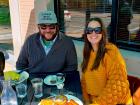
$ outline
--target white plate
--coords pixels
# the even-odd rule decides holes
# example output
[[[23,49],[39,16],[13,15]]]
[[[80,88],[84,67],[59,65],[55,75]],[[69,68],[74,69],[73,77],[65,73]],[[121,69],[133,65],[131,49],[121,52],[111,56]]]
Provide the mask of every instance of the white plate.
[[[83,102],[78,98],[72,95],[65,95],[68,99],[68,100],[72,99],[77,103],[80,105],[83,105]]]
[[[83,102],[78,98],[72,95],[65,95],[68,99],[69,102],[71,98],[72,99],[77,103],[79,104],[77,105],[83,105]],[[40,105],[40,104],[41,103],[37,104]]]
[[[57,81],[57,76],[55,75],[49,75],[45,77],[44,82],[45,84],[50,85],[56,85],[64,82],[65,80],[65,79],[64,77],[62,81]],[[57,82],[54,83],[50,82],[53,81],[52,80]]]

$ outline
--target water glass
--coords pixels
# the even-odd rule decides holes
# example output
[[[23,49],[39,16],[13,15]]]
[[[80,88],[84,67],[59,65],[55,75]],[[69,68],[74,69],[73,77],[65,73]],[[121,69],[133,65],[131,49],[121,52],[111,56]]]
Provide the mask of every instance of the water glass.
[[[61,84],[57,84],[57,89],[63,89],[64,85],[64,83],[59,83]]]
[[[43,96],[43,79],[39,78],[35,78],[31,80],[32,85],[34,89],[34,96],[37,98],[39,98]]]
[[[65,77],[63,73],[58,73],[56,74],[57,78],[57,82],[62,82],[63,81]]]
[[[1,94],[3,89],[2,83],[3,79],[2,81],[0,76],[0,96],[1,98]]]
[[[27,94],[27,80],[24,80],[24,81],[18,84],[16,84],[16,88],[17,96],[20,98],[24,98]]]

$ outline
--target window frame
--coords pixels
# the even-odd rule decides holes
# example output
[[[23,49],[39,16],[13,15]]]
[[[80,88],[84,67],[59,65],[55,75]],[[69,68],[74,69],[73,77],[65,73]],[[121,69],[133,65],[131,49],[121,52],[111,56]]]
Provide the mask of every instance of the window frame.
[[[109,38],[110,37],[109,41],[115,44],[120,48],[133,51],[137,51],[140,52],[140,43],[139,45],[135,43],[130,43],[118,42],[116,36],[117,36],[116,32],[117,30],[118,14],[119,0],[112,0],[112,5],[111,18],[111,22],[110,26],[111,24],[110,30],[110,34]],[[60,27],[60,31],[64,32],[65,33],[64,21],[64,17],[62,17],[64,14],[63,15],[61,11],[63,11],[62,7],[60,3],[61,3],[60,0],[54,0],[54,7],[55,7],[54,9],[57,16]],[[80,39],[80,41],[84,39],[81,38],[70,37],[75,40],[77,39],[78,40]],[[87,17],[89,17],[88,15]]]
[[[109,33],[111,33],[110,37],[110,41],[115,44],[120,48],[132,51],[136,51],[140,52],[140,42],[139,45],[136,45],[136,42],[135,45],[132,41],[132,43],[118,42],[117,41],[117,37],[116,39],[117,33],[116,35],[117,28],[118,18],[118,14],[119,0],[112,0],[112,11],[111,15],[112,13],[111,20],[111,32]]]

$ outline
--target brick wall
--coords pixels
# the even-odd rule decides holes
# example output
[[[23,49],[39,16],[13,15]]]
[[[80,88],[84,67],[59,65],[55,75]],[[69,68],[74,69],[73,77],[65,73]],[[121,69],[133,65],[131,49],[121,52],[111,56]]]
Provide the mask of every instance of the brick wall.
[[[34,0],[19,0],[19,8],[20,18],[21,32],[22,42],[24,42],[25,38],[29,36],[31,34],[36,32],[37,30],[37,28],[35,22],[35,15],[34,4]]]

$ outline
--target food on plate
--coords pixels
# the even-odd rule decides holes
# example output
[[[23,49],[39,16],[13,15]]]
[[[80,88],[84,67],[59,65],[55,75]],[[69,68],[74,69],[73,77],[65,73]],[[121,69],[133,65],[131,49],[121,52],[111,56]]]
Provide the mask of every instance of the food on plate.
[[[39,105],[80,105],[72,99],[68,100],[68,98],[64,95],[57,95],[59,96],[51,97],[50,97],[46,99],[42,99]]]
[[[42,99],[39,105],[54,105],[54,101],[51,99]]]
[[[51,85],[52,84],[55,84],[56,82],[56,80],[50,80]]]
[[[69,99],[71,100],[66,104],[69,105],[80,105],[73,100],[74,99]]]
[[[68,101],[67,97],[63,95],[58,95],[57,97],[56,95],[55,101],[55,105],[67,105],[67,101]]]
[[[57,81],[56,75],[51,75],[50,78],[51,76],[50,80],[50,83],[53,84],[55,84]]]

